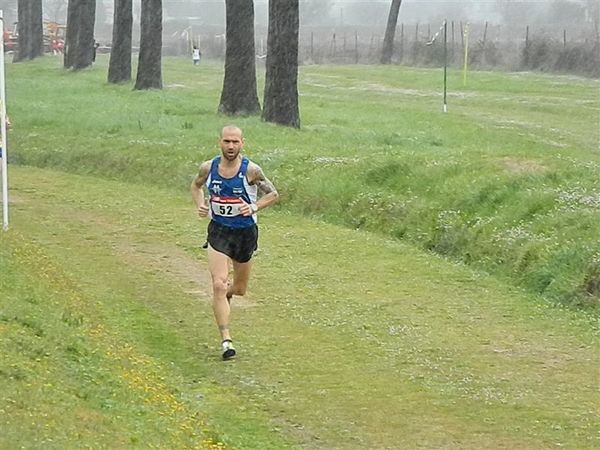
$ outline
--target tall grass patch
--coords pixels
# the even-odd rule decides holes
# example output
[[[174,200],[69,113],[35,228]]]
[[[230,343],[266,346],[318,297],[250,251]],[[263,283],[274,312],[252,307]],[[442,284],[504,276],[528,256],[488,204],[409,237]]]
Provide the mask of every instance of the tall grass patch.
[[[200,162],[217,153],[216,138],[220,128],[233,120],[246,130],[247,154],[261,165],[282,192],[280,208],[301,212],[349,227],[370,230],[412,242],[418,246],[486,270],[555,301],[575,305],[597,306],[600,241],[600,161],[598,119],[600,112],[599,83],[593,80],[529,74],[471,73],[467,87],[462,84],[462,73],[450,69],[448,91],[449,113],[441,113],[442,89],[441,70],[371,66],[306,66],[300,68],[301,130],[289,129],[262,122],[258,117],[224,117],[216,113],[222,81],[222,66],[208,63],[194,69],[186,59],[165,58],[165,90],[135,93],[130,85],[112,86],[105,83],[106,60],[102,55],[94,68],[78,73],[64,72],[53,58],[8,66],[9,112],[14,125],[10,137],[12,162],[157,185],[185,192]],[[259,98],[264,78],[259,68]]]

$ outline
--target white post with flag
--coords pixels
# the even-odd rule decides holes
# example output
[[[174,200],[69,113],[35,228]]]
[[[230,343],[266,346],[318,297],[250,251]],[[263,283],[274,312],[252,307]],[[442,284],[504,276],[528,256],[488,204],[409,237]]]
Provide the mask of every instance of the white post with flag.
[[[429,46],[433,45],[440,34],[443,32],[444,41],[443,46],[444,69],[443,76],[443,112],[446,113],[447,111],[447,67],[448,63],[447,40],[447,21],[445,18],[442,25],[430,41],[425,44]]]
[[[444,20],[443,24],[444,38],[444,71],[443,80],[444,78],[443,85],[443,112],[446,113],[447,111],[447,69],[448,63],[447,40],[447,20]]]
[[[3,231],[8,230],[9,221],[8,220],[8,172],[7,162],[8,158],[7,147],[7,126],[6,107],[5,84],[4,32],[4,24],[3,11],[0,9],[0,97],[0,122],[1,144],[1,165],[2,187],[3,222]]]
[[[468,62],[469,42],[469,23],[466,23],[464,30],[464,55],[463,78],[463,86],[467,85]]]

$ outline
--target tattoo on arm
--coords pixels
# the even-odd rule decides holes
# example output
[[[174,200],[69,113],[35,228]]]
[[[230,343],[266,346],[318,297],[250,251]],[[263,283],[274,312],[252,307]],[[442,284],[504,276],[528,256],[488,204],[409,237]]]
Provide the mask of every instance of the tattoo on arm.
[[[208,177],[210,169],[208,165],[204,163],[199,166],[199,171],[195,179],[195,183],[197,187],[202,187],[206,181]]]
[[[252,183],[257,186],[259,190],[262,194],[267,194],[273,192],[277,192],[275,187],[270,180],[266,178],[262,170],[259,166],[255,166],[255,178]]]

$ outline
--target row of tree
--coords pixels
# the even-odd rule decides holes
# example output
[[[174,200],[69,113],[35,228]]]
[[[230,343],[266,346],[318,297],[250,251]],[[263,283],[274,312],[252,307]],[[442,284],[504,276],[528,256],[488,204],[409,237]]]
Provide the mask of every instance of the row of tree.
[[[300,128],[297,83],[298,59],[299,10],[298,0],[269,0],[269,23],[266,80],[262,116],[265,121]],[[226,49],[224,81],[218,112],[233,115],[259,114],[261,110],[257,94],[254,36],[254,0],[226,0]],[[162,8],[161,0],[147,0],[142,2],[140,48],[138,71],[135,89],[161,88]],[[108,81],[114,83],[129,81],[131,76],[132,0],[115,0],[112,49],[109,65]]]
[[[298,0],[269,0],[269,27],[267,47],[266,76],[262,116],[265,121],[300,128],[297,82],[298,62],[299,7]],[[226,50],[224,82],[218,112],[230,115],[260,114],[261,110],[257,94],[254,37],[254,0],[226,0]],[[137,74],[134,89],[162,89],[162,0],[145,0],[141,2],[140,44]],[[68,0],[67,29],[64,51],[64,68],[78,70],[92,66],[95,52],[94,31],[96,0]],[[132,0],[115,0],[112,43],[108,73],[108,83],[122,83],[131,81],[132,33],[133,15]],[[18,51],[14,61],[34,58],[43,55],[42,0],[18,0],[18,9],[20,33]]]
[[[265,85],[262,118],[267,121],[293,127],[300,128],[297,81],[298,68],[299,0],[269,0],[269,23],[268,30]],[[226,48],[224,81],[218,111],[230,115],[245,115],[262,113],[257,93],[255,58],[254,13],[254,0],[225,0],[226,12]],[[134,89],[162,89],[162,0],[143,0],[141,4],[140,43],[138,67]],[[94,31],[96,0],[68,0],[67,15],[67,30],[64,57],[64,68],[78,70],[88,67],[93,63],[95,51]],[[107,79],[111,83],[131,82],[132,35],[133,11],[132,0],[114,0],[114,12],[112,45]],[[19,49],[16,61],[35,58],[43,53],[42,0],[18,0],[19,28]],[[391,61],[396,26],[402,0],[392,0],[385,36],[381,62],[388,65]]]
[[[269,18],[264,99],[262,114],[264,120],[271,122],[298,128],[300,124],[297,83],[298,63],[299,11],[298,0],[269,0]],[[255,68],[254,9],[253,0],[226,0],[226,40],[225,73],[219,108],[220,112],[228,114],[255,114],[260,112],[260,105],[258,101]]]

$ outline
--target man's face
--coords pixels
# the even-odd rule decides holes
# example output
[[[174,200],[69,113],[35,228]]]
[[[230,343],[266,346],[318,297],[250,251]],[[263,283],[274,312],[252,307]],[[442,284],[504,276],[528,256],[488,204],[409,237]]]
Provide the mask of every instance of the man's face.
[[[235,160],[238,156],[244,144],[244,140],[242,136],[240,131],[235,129],[227,129],[223,131],[223,135],[219,141],[223,157],[230,161]]]

